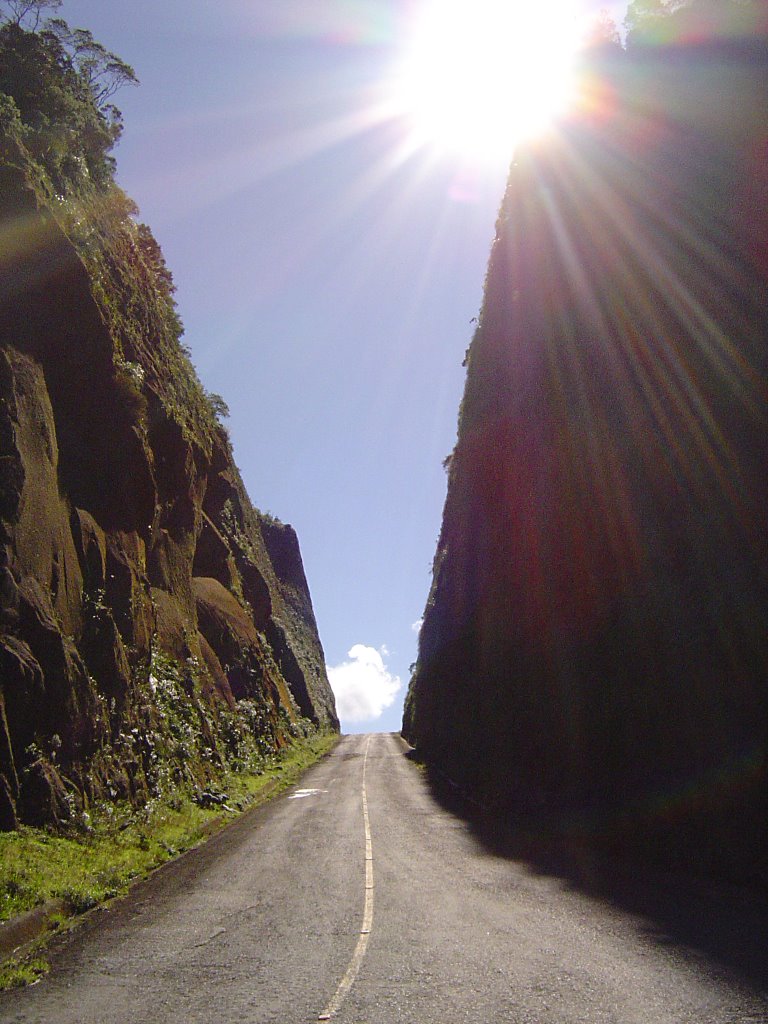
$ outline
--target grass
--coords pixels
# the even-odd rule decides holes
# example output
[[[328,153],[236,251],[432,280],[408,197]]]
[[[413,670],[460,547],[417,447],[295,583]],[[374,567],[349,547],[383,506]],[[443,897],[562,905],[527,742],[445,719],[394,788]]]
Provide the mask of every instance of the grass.
[[[163,863],[190,848],[234,818],[238,813],[291,786],[303,772],[335,746],[339,738],[336,734],[319,734],[297,741],[257,775],[231,772],[221,782],[227,800],[219,806],[201,807],[189,797],[179,796],[163,801],[154,801],[139,811],[107,805],[94,811],[87,833],[63,836],[25,826],[15,832],[0,834],[0,922],[55,898],[63,899],[70,915],[80,914],[126,891],[130,883],[144,876]],[[27,957],[15,958],[0,967],[0,990],[30,983],[38,979],[47,967],[35,948]]]
[[[0,991],[23,987],[30,985],[41,979],[48,971],[49,967],[48,962],[42,957],[32,956],[30,957],[14,957],[0,965]]]

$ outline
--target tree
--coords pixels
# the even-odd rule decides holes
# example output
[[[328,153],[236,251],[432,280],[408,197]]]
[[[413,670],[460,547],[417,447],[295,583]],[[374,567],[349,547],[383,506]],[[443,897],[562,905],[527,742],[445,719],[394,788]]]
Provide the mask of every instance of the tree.
[[[50,10],[58,10],[61,6],[63,0],[4,0],[2,5],[5,9],[0,8],[0,23],[13,23],[20,27],[26,22],[28,28],[32,31],[37,31],[43,11]]]
[[[685,0],[631,0],[628,6],[624,24],[627,34],[627,45],[630,46],[635,43],[650,41],[655,37],[665,18],[685,4]]]
[[[90,31],[70,28],[62,19],[47,19],[38,30],[42,11],[57,10],[61,0],[0,0],[0,90],[14,101],[25,129],[25,141],[31,153],[45,169],[57,190],[65,194],[72,187],[79,187],[86,178],[101,188],[113,180],[114,161],[110,154],[122,132],[122,114],[109,100],[122,85],[138,83],[135,73],[128,64],[95,41]]]
[[[176,290],[171,271],[167,266],[163,253],[149,226],[139,222],[136,226],[136,240],[144,262],[147,267],[152,273],[158,289],[165,298],[172,301],[173,294]]]
[[[125,84],[138,84],[138,80],[132,67],[94,40],[92,33],[85,29],[71,30],[63,19],[51,19],[46,22],[46,30],[56,37],[69,55],[73,65],[81,79],[89,88],[97,107],[101,110],[110,109],[106,101]]]
[[[616,50],[621,49],[621,39],[616,22],[606,9],[601,9],[593,19],[587,37],[587,46],[589,50],[596,51]]]
[[[768,31],[768,0],[631,0],[624,23],[627,31],[627,47],[637,44],[658,43],[667,40],[695,39],[716,42],[720,40],[737,39],[754,42],[765,38]]]
[[[230,414],[229,406],[220,394],[206,390],[205,395],[208,401],[210,407],[216,419],[220,422],[224,419],[229,418]]]

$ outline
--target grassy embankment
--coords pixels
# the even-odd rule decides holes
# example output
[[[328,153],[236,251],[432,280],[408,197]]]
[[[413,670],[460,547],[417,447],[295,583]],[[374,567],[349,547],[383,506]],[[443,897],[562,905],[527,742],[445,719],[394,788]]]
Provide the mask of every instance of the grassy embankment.
[[[64,835],[27,827],[0,835],[0,922],[52,900],[62,900],[64,911],[52,915],[50,931],[25,951],[0,966],[0,989],[29,984],[45,973],[48,965],[39,953],[46,940],[69,919],[127,891],[129,884],[193,846],[243,812],[292,785],[308,767],[332,750],[340,738],[335,734],[319,734],[297,741],[281,755],[273,757],[260,774],[229,773],[222,783],[228,798],[222,806],[201,807],[190,798],[152,801],[139,811],[109,805],[93,810],[88,830]]]

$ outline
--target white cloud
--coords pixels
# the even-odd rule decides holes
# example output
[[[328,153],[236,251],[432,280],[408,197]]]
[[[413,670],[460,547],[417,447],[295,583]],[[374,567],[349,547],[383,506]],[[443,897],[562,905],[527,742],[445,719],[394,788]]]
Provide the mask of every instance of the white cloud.
[[[348,653],[348,660],[336,666],[329,666],[327,670],[331,686],[335,696],[338,715],[344,721],[352,723],[370,721],[379,717],[388,706],[392,705],[402,685],[399,677],[389,673],[382,656],[388,654],[386,646],[378,649],[360,644],[355,644]]]
[[[423,618],[420,618],[413,623],[412,622],[411,629],[412,631],[418,634],[420,633],[423,623]]]

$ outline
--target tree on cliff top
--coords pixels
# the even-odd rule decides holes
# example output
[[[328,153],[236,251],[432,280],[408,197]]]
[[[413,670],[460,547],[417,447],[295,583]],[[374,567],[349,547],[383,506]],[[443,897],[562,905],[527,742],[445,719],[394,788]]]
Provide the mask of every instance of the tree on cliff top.
[[[589,49],[621,48],[621,39],[616,22],[606,9],[601,9],[593,19],[586,42]]]
[[[34,32],[38,28],[43,11],[58,10],[61,6],[63,0],[4,0],[0,12],[0,21],[13,23],[19,26],[25,24]]]
[[[70,28],[62,18],[47,18],[39,28],[43,11],[56,11],[61,0],[0,0],[0,90],[14,101],[25,129],[25,141],[31,153],[45,169],[57,190],[66,193],[73,187],[77,190],[86,178],[100,188],[113,180],[115,164],[110,153],[122,133],[122,115],[110,100],[120,86],[137,83],[135,72],[128,64],[97,42],[88,30]]]
[[[732,39],[752,40],[765,35],[768,30],[768,0],[631,0],[628,6],[625,21],[627,47],[691,41],[712,41]]]
[[[642,38],[647,36],[658,28],[659,22],[681,6],[681,0],[631,0],[628,6],[624,23],[627,33],[628,41],[632,41],[633,36]]]

